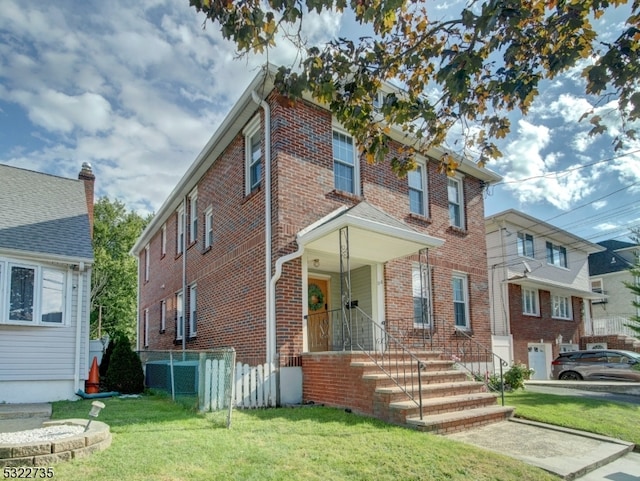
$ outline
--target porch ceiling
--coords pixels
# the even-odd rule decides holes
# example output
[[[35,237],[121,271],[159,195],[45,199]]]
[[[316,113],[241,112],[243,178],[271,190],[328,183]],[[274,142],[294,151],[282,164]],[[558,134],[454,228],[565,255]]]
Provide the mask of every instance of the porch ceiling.
[[[340,229],[348,226],[349,244],[349,254],[351,259],[357,261],[382,263],[397,258],[416,253],[423,248],[434,248],[442,245],[444,240],[416,231],[401,221],[389,215],[365,202],[361,202],[353,208],[343,211],[319,226],[298,235],[298,242],[303,245],[306,249],[338,259],[340,255]]]

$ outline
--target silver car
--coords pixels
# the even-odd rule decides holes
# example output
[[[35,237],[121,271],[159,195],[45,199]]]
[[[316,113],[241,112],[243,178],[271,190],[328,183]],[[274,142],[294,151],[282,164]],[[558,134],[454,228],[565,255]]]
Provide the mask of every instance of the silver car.
[[[605,380],[628,381],[640,381],[640,354],[630,351],[608,350],[586,350],[561,353],[552,363],[552,375],[554,379],[565,380]]]

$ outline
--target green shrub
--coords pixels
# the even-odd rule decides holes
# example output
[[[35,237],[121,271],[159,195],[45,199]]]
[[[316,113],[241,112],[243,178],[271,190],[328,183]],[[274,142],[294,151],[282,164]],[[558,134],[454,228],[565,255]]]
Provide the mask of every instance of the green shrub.
[[[529,379],[534,372],[534,370],[529,368],[525,365],[520,363],[514,363],[508,371],[504,373],[504,377],[505,387],[508,390],[513,390],[524,389],[524,381]]]
[[[132,394],[144,392],[144,376],[141,362],[137,354],[132,350],[130,340],[124,335],[117,338],[110,358],[105,381],[106,388],[111,391],[116,391],[125,394]]]

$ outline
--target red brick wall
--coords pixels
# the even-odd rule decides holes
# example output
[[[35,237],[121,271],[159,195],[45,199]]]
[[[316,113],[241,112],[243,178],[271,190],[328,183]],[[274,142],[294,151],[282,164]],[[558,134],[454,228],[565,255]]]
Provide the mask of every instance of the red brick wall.
[[[582,298],[571,297],[573,316],[573,320],[564,320],[551,318],[551,292],[540,290],[539,294],[540,316],[524,315],[522,307],[522,294],[520,286],[511,284],[508,289],[509,295],[509,310],[511,331],[514,342],[514,361],[528,365],[528,343],[539,343],[542,338],[545,343],[551,343],[553,347],[553,357],[557,356],[559,348],[556,344],[556,339],[561,333],[563,342],[567,343],[572,340],[578,344],[583,328]]]
[[[409,224],[415,229],[445,240],[444,246],[430,251],[430,263],[433,269],[435,317],[447,323],[446,331],[453,330],[452,272],[459,271],[468,274],[471,325],[475,338],[490,346],[490,336],[482,182],[471,177],[464,178],[466,231],[449,228],[446,176],[437,172],[436,161],[428,162],[428,199],[430,214],[428,218],[410,216],[407,181],[394,176],[387,163],[378,165],[361,164],[361,197],[336,195],[333,186],[332,127],[330,113],[303,101],[293,108],[286,108],[269,98],[272,109],[272,182],[273,260],[296,250],[295,236],[298,231],[342,205],[353,205],[363,199]],[[187,285],[198,282],[198,329],[196,338],[186,340],[189,350],[233,345],[237,349],[239,361],[264,361],[265,349],[264,189],[244,196],[244,139],[240,133],[198,183],[198,207],[199,225],[198,240],[187,249]],[[175,342],[174,295],[182,286],[182,256],[175,256],[176,218],[174,214],[167,223],[167,256],[160,258],[160,232],[151,241],[150,281],[141,286],[140,309],[150,308],[150,349],[170,349],[182,345]],[[299,259],[286,264],[276,290],[277,328],[277,348],[283,360],[298,355],[302,349],[302,306],[301,263]],[[411,265],[418,257],[389,262],[385,268],[387,317],[412,317]],[[203,251],[204,212],[211,204],[214,211],[214,245],[209,251]],[[167,332],[159,333],[160,301],[167,298]],[[185,295],[185,315],[190,303]]]

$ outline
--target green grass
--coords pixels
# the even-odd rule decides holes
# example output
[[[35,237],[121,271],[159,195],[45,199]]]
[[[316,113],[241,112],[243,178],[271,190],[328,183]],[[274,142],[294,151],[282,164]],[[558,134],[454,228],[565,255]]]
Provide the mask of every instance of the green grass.
[[[112,446],[85,458],[55,465],[56,479],[68,481],[84,481],[88,479],[140,481],[145,480],[175,481],[190,480],[421,480],[460,480],[549,481],[557,479],[541,470],[507,457],[437,436],[390,425],[335,409],[320,407],[285,408],[233,412],[231,429],[226,429],[224,413],[204,415],[195,414],[161,396],[145,396],[138,399],[105,399],[106,406],[98,418],[110,425],[113,437]],[[86,418],[90,408],[90,401],[54,403],[53,418],[60,419],[75,417]]]
[[[640,405],[636,404],[610,401],[574,396],[564,396],[531,392],[523,390],[505,394],[505,403],[516,408],[516,416],[532,420],[608,436],[634,443],[640,445]]]

